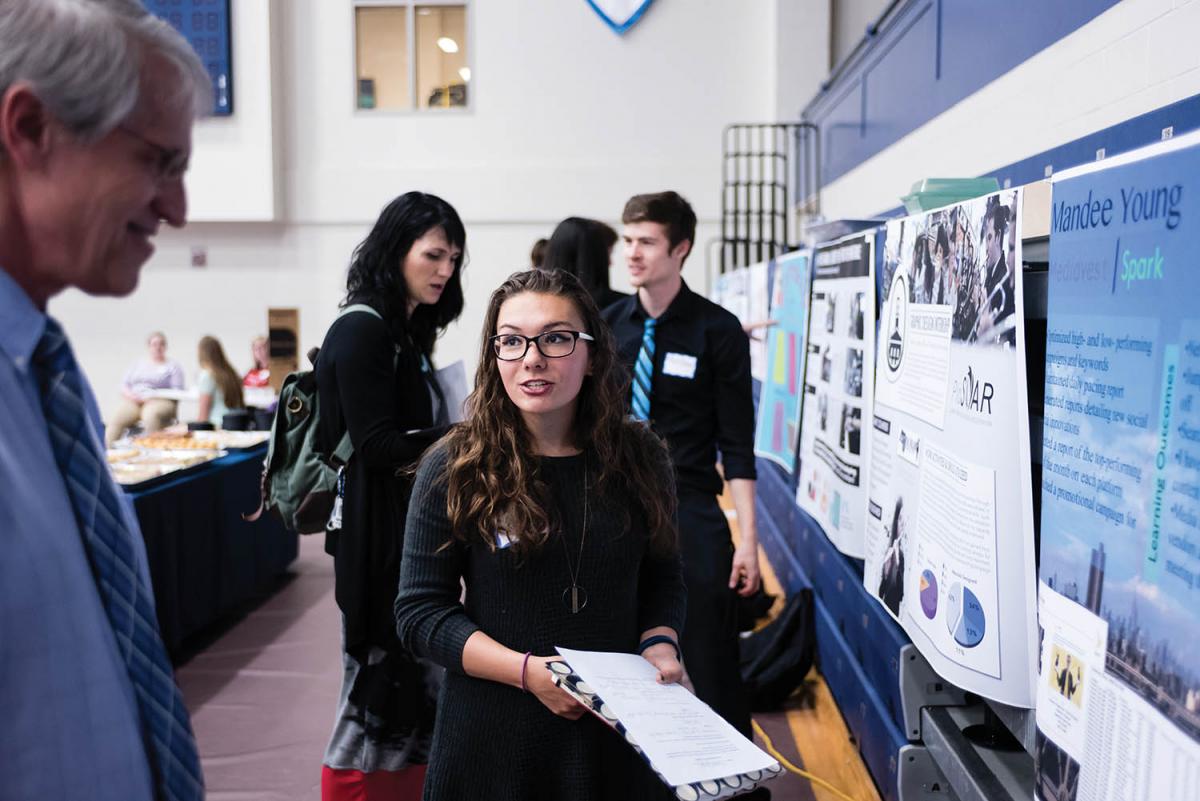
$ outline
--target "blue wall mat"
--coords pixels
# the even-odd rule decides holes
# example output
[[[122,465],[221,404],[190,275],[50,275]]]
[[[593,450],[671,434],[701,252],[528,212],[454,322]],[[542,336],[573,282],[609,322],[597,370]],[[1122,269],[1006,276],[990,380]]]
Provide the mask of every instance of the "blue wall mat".
[[[818,603],[815,611],[816,631],[821,671],[856,743],[884,801],[898,801],[897,784],[897,761],[899,748],[908,744],[902,733],[891,720],[878,695],[856,661],[822,604]]]
[[[821,179],[826,185],[971,94],[1096,17],[1120,0],[1010,0],[1000,3],[971,0],[909,0],[891,18],[884,29],[869,33],[865,42],[835,73],[803,111],[803,118],[820,126],[822,138]]]

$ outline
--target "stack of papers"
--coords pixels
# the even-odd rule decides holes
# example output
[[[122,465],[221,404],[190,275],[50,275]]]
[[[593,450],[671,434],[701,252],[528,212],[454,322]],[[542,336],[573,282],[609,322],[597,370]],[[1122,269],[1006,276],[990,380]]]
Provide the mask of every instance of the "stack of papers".
[[[585,705],[590,711],[623,736],[642,755],[657,774],[684,801],[726,798],[746,792],[784,772],[779,764],[680,684],[658,684],[656,669],[640,655],[558,649],[559,654],[567,661],[548,663],[557,685]]]

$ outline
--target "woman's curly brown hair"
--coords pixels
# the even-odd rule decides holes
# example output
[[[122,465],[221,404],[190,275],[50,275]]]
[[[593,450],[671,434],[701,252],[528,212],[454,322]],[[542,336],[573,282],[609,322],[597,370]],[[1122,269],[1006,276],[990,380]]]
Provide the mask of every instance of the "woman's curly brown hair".
[[[674,478],[665,443],[643,423],[627,417],[624,401],[630,380],[617,361],[615,341],[590,295],[575,277],[562,271],[529,270],[513,274],[492,294],[485,320],[474,389],[467,401],[467,418],[444,438],[447,453],[448,515],[456,538],[464,541],[477,536],[494,548],[494,531],[503,529],[520,549],[536,549],[549,539],[554,523],[548,488],[536,476],[537,457],[520,413],[503,386],[491,340],[496,331],[500,307],[509,299],[525,292],[567,297],[580,312],[584,330],[596,339],[579,345],[589,348],[591,371],[581,385],[574,424],[575,443],[600,470],[590,490],[602,497],[632,499],[643,514],[653,549],[660,552],[677,548]]]

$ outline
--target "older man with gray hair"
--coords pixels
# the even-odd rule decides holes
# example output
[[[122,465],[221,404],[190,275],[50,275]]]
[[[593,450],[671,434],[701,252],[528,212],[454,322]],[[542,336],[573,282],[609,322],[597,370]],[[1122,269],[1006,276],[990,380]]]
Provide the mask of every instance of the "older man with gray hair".
[[[203,799],[204,787],[190,722],[157,628],[144,548],[133,511],[106,471],[97,405],[60,325],[45,313],[49,298],[71,286],[95,295],[126,295],[134,289],[160,223],[183,226],[187,207],[182,177],[188,165],[193,121],[212,101],[211,86],[200,61],[183,38],[133,0],[0,0],[0,711],[0,800],[77,799],[124,801]]]

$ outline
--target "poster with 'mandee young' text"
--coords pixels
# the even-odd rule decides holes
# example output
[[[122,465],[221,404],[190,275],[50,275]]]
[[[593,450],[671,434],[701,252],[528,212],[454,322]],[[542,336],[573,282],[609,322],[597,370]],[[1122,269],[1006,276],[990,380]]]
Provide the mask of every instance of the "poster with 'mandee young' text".
[[[1192,135],[1054,177],[1048,299],[1040,567],[1043,639],[1037,702],[1037,797],[1043,801],[1151,801],[1200,798],[1200,496],[1200,135]]]
[[[875,231],[819,245],[814,254],[804,391],[803,427],[800,442],[800,474],[796,499],[799,506],[813,516],[836,547],[849,556],[863,559],[868,465],[871,440],[863,430],[872,408],[875,356],[875,284],[874,251]]]
[[[1036,636],[1034,545],[1020,240],[1021,194],[1012,189],[886,224],[883,298],[876,361],[874,409],[865,433],[872,438],[866,523],[864,583],[902,625],[936,672],[959,687],[1013,706],[1032,707]]]

